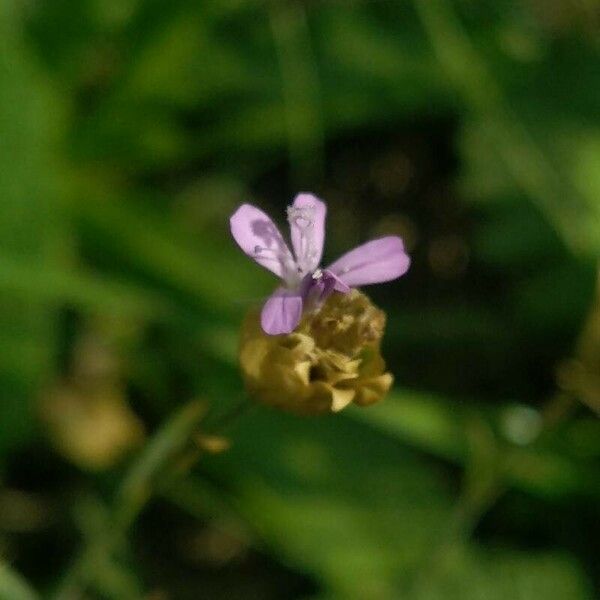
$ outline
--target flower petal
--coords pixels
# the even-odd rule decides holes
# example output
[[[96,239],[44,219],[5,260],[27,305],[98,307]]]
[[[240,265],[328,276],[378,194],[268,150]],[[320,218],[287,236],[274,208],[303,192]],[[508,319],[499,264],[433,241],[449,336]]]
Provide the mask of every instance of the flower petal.
[[[261,313],[261,325],[266,334],[272,335],[287,334],[292,332],[298,324],[302,316],[303,302],[301,297],[295,292],[282,288],[278,288],[270,298],[266,301]]]
[[[263,211],[249,204],[244,204],[237,209],[230,219],[231,232],[235,240],[245,254],[254,259],[257,263],[283,278],[289,270],[294,268],[294,263],[292,255],[276,225]]]
[[[297,261],[303,268],[304,274],[316,269],[321,261],[324,246],[325,232],[326,204],[311,193],[300,193],[295,198],[292,208],[295,215],[290,218],[290,230],[293,249]],[[304,211],[307,216],[302,216]]]
[[[345,294],[350,292],[350,286],[345,283],[341,278],[328,269],[323,270],[325,277],[330,278],[334,280],[334,284],[333,289],[338,292]]]
[[[408,269],[410,265],[410,259],[405,252],[402,240],[396,236],[389,236],[368,242],[346,253],[327,268],[338,276],[347,285],[353,287],[378,283],[393,280],[403,275]]]

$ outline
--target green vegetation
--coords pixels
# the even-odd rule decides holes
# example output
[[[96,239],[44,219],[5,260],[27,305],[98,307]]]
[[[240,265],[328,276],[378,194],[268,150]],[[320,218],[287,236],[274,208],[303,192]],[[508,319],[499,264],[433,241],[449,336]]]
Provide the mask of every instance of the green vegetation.
[[[316,598],[320,600],[591,600],[600,588],[600,308],[597,285],[600,250],[600,21],[596,0],[378,0],[171,0],[56,0],[41,2],[0,2],[0,600],[143,600]],[[236,365],[237,336],[243,314],[272,291],[273,279],[242,255],[229,236],[228,217],[241,202],[252,202],[283,218],[286,205],[300,189],[318,193],[330,205],[326,256],[333,257],[361,241],[387,232],[403,235],[414,263],[406,278],[366,291],[389,315],[383,352],[397,383],[383,403],[322,418],[301,418],[254,406],[229,419],[245,399]]]

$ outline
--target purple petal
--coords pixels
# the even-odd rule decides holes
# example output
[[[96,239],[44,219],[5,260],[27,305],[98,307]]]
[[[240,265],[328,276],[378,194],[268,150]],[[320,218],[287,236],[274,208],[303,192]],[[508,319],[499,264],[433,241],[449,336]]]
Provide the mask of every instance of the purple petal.
[[[237,209],[230,219],[231,232],[235,240],[245,254],[254,259],[257,263],[273,272],[280,277],[284,277],[286,272],[294,263],[292,255],[275,224],[263,211],[249,204],[244,204]]]
[[[368,242],[348,252],[327,268],[336,275],[346,284],[353,287],[390,281],[403,275],[408,269],[410,265],[410,259],[405,252],[402,240],[395,236],[389,236]]]
[[[278,288],[270,298],[268,299],[263,307],[261,315],[261,324],[264,331],[270,335],[287,334],[292,332],[298,324],[302,316],[303,302],[301,297],[295,292],[282,288]]]
[[[305,276],[299,288],[299,292],[303,300],[304,306],[308,310],[321,306],[334,291],[342,293],[348,293],[351,288],[344,283],[340,278],[330,271],[317,269],[315,273]]]
[[[291,208],[295,216],[291,216],[290,221],[291,240],[297,262],[303,267],[304,272],[312,271],[318,267],[322,257],[325,235],[325,221],[327,209],[325,203],[312,194],[308,193],[300,193],[296,197]]]
[[[333,290],[345,294],[349,292],[351,288],[339,277],[329,269],[325,269],[324,274],[325,276],[334,280]]]

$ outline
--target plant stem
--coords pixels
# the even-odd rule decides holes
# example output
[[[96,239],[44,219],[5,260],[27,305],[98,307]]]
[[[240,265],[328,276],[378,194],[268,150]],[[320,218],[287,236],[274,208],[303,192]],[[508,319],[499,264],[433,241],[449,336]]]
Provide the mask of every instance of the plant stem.
[[[139,457],[129,469],[117,491],[113,508],[105,530],[85,546],[66,574],[53,598],[57,600],[72,600],[80,597],[86,587],[93,580],[95,567],[122,545],[127,533],[149,501],[157,491],[164,489],[190,471],[202,454],[202,450],[193,444],[193,439],[206,413],[206,404],[197,400],[184,405],[152,438]],[[222,432],[250,406],[250,402],[246,400],[235,406],[218,420],[210,429],[213,434]]]

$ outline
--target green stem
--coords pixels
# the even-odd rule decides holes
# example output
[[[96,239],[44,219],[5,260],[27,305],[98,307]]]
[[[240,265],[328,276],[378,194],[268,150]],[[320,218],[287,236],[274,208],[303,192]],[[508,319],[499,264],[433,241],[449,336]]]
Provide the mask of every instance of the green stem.
[[[71,566],[54,596],[54,600],[66,600],[78,597],[94,577],[95,566],[121,546],[128,531],[154,494],[164,489],[190,471],[201,455],[201,451],[193,444],[193,437],[197,432],[206,412],[206,405],[198,400],[185,405],[160,429],[128,471],[117,492],[109,524],[106,530],[84,547],[83,551]],[[216,433],[221,432],[243,413],[250,402],[246,401],[242,404],[236,405],[211,428],[211,432]]]
[[[196,431],[206,412],[206,405],[198,401],[193,401],[182,408],[156,435],[137,461],[133,464],[118,490],[114,509],[116,526],[122,531],[126,531],[134,521],[151,496],[158,478],[175,458],[181,454],[189,444],[191,435]]]

